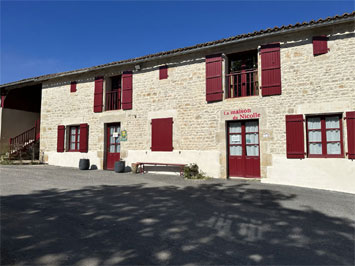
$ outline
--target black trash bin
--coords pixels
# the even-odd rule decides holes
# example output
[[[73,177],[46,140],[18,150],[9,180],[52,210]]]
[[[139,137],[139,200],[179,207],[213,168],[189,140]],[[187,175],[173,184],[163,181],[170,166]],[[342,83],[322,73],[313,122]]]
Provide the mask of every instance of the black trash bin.
[[[116,161],[114,165],[114,171],[117,173],[123,173],[125,169],[125,161]]]
[[[89,159],[80,159],[79,164],[79,169],[82,170],[88,170],[90,166],[90,162]]]

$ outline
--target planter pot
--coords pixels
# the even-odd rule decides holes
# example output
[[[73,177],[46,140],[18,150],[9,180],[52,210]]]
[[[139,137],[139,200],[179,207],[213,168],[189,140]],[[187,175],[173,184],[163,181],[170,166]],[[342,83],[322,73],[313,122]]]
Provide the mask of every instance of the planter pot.
[[[80,159],[79,164],[79,169],[82,170],[88,170],[90,166],[90,160],[88,159]]]
[[[125,161],[116,161],[114,165],[114,171],[117,173],[123,173],[125,169]]]

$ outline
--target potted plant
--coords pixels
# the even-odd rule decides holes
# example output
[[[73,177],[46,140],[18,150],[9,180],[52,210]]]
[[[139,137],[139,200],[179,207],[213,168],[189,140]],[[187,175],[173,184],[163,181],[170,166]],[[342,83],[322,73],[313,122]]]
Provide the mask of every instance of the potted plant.
[[[79,160],[79,169],[82,170],[88,170],[90,166],[90,161],[89,159],[85,159],[83,158]]]
[[[117,173],[123,173],[125,169],[125,161],[121,159],[119,160],[121,161],[116,161],[114,165],[114,171]]]

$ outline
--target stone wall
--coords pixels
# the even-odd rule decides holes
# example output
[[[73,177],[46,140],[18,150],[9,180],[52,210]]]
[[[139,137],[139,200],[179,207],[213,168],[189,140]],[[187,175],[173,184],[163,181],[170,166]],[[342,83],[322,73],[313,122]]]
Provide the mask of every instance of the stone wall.
[[[335,188],[344,192],[351,182],[355,188],[354,180],[346,176],[350,171],[355,171],[355,163],[345,158],[291,160],[286,157],[285,114],[294,114],[343,113],[355,109],[355,77],[353,73],[355,58],[355,46],[354,25],[350,23],[285,35],[281,34],[267,39],[260,39],[194,53],[189,55],[179,56],[163,61],[156,60],[141,64],[141,70],[133,72],[133,110],[105,111],[101,113],[93,113],[94,76],[103,75],[107,78],[121,73],[125,70],[132,70],[134,66],[119,67],[49,81],[43,84],[41,123],[41,149],[44,158],[49,164],[77,167],[79,158],[89,158],[102,170],[104,161],[105,123],[120,122],[121,128],[128,131],[128,140],[121,143],[121,157],[129,163],[137,161],[155,161],[190,163],[196,162],[208,175],[219,178],[226,178],[227,173],[226,152],[226,121],[232,118],[224,115],[224,111],[240,109],[249,109],[260,114],[259,122],[260,130],[261,171],[262,179],[271,182],[287,184],[298,184],[282,176],[288,173],[277,169],[287,169],[287,165],[292,167],[292,171],[297,171],[297,167],[305,167],[310,170],[308,177],[299,178],[301,185],[308,184],[304,181],[313,177],[311,169],[324,169],[321,174],[316,174],[316,179],[309,183],[311,187],[326,188],[322,186],[324,178],[331,179],[328,169],[341,162],[346,169],[338,171],[345,188]],[[262,43],[281,42],[281,61],[282,95],[265,97],[256,96],[228,99],[219,102],[207,104],[205,98],[205,55],[221,52],[225,54],[259,48]],[[89,153],[56,153],[57,125],[72,125],[82,123],[89,123]],[[151,141],[151,118],[173,117],[173,140],[174,152],[157,153],[150,151]],[[313,57],[312,36],[327,34],[329,38],[328,45],[330,51],[326,54]],[[168,64],[168,79],[159,80],[159,67],[163,64]],[[77,81],[77,92],[70,94],[70,83],[73,79]],[[347,152],[346,123],[343,123],[344,147]],[[260,79],[260,56],[259,58],[259,81]]]

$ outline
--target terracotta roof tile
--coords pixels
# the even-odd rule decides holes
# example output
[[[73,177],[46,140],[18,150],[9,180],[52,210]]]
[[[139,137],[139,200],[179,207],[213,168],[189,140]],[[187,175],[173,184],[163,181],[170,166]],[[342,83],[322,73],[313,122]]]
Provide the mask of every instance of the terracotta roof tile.
[[[193,49],[205,47],[223,43],[227,43],[234,40],[247,38],[253,36],[262,35],[266,33],[276,32],[288,29],[296,28],[309,25],[319,24],[344,18],[355,17],[355,11],[349,13],[345,13],[341,15],[336,15],[332,17],[328,17],[324,19],[312,20],[307,22],[278,26],[273,27],[275,28],[268,28],[264,30],[255,31],[250,33],[242,34],[225,38],[219,40],[202,43],[191,46],[156,53],[134,58],[118,61],[108,63],[91,67],[70,71],[44,75],[32,78],[23,79],[18,81],[0,85],[0,88],[10,86],[14,84],[19,84],[27,82],[34,82],[60,76],[74,74],[80,71],[90,71],[99,69],[105,67],[121,64],[129,63],[150,58],[155,58],[164,55],[170,55],[185,51],[193,50]]]

